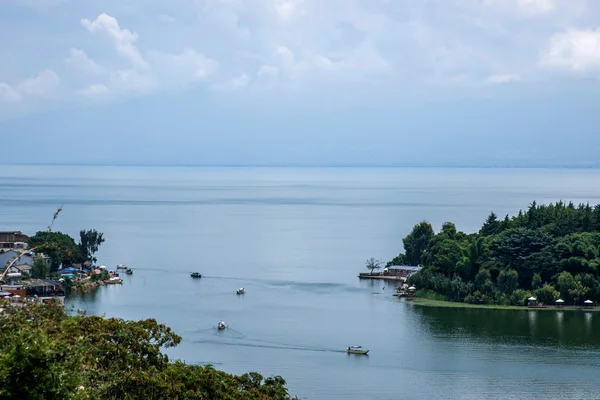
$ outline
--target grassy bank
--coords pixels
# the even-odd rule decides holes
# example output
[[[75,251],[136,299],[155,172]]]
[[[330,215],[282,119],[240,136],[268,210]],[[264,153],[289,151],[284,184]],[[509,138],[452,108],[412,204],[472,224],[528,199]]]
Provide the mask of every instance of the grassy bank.
[[[551,311],[587,311],[596,312],[600,311],[600,308],[594,307],[595,308],[583,307],[564,307],[548,306],[544,308],[530,308],[523,306],[510,306],[496,305],[474,304],[454,302],[424,298],[416,298],[410,303],[420,306],[431,307],[454,308],[488,309],[507,310],[517,310],[521,311],[528,310]]]

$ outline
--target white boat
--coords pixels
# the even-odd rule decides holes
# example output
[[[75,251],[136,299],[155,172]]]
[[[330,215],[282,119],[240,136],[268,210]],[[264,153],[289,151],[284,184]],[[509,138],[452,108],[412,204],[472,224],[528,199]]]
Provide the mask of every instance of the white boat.
[[[122,284],[123,280],[122,278],[116,277],[112,277],[105,281],[106,284]]]
[[[127,267],[126,266],[122,264],[118,264],[116,267],[116,269],[127,269]]]
[[[218,325],[218,329],[220,330],[224,330],[227,326],[225,322],[224,321],[220,321]]]
[[[245,294],[245,289],[243,288],[238,288],[236,292],[238,295]]]
[[[367,355],[369,351],[370,350],[365,350],[360,346],[349,346],[347,349],[347,353],[352,354],[358,354]]]

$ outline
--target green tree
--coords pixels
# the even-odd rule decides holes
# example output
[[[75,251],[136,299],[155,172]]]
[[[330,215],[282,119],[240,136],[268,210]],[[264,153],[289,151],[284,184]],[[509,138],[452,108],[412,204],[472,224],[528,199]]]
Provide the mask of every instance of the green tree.
[[[518,283],[519,279],[517,271],[511,269],[509,270],[503,270],[499,272],[498,279],[498,287],[499,291],[507,295],[511,295],[518,287]]]
[[[102,233],[100,233],[95,230],[80,230],[80,241],[79,245],[80,251],[82,255],[85,259],[89,261],[96,262],[97,260],[94,254],[98,251],[99,247],[105,240]]]
[[[550,304],[551,305],[559,298],[560,294],[553,285],[548,284],[544,284],[542,287],[535,290],[535,294],[538,300],[546,304]]]
[[[57,271],[61,263],[68,266],[74,263],[82,261],[82,256],[79,248],[74,239],[68,235],[60,232],[52,232],[42,231],[37,233],[28,240],[28,247],[35,250],[37,252],[41,252],[49,256],[51,261],[51,271]]]
[[[427,249],[430,241],[434,236],[433,228],[430,223],[423,221],[413,227],[412,231],[403,239],[403,243],[405,251],[406,262],[411,265],[420,265],[423,254]]]
[[[375,271],[374,270],[382,268],[381,267],[381,261],[376,259],[373,257],[372,257],[366,260],[366,268],[369,269],[371,274]]]
[[[499,233],[502,229],[500,221],[498,221],[497,216],[493,211],[487,218],[479,232],[483,236],[490,236]]]
[[[46,260],[43,257],[39,256],[35,258],[35,259],[31,269],[31,274],[33,278],[46,279],[50,272],[50,266]]]
[[[532,283],[531,285],[534,290],[540,289],[542,287],[543,283],[541,276],[539,273],[535,273],[532,279]]]
[[[568,272],[564,271],[559,274],[557,281],[557,286],[563,299],[571,299],[574,297],[570,294],[577,290],[576,282],[573,276]]]
[[[0,398],[9,400],[32,399],[114,400],[121,399],[133,400],[178,399],[286,400],[290,398],[283,378],[277,376],[264,379],[260,374],[254,373],[236,376],[217,370],[210,366],[187,365],[177,361],[172,363],[162,349],[175,346],[182,340],[171,329],[151,319],[136,322],[82,315],[68,316],[61,305],[51,303],[46,305],[26,304],[21,308],[2,304],[5,309],[0,320]]]

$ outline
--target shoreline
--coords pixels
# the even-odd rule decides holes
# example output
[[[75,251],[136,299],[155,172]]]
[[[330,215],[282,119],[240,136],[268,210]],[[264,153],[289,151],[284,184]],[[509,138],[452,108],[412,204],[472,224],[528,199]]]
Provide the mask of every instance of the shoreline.
[[[415,298],[414,300],[408,301],[405,303],[425,307],[450,308],[499,310],[520,311],[567,311],[600,312],[600,307],[571,307],[569,306],[565,307],[549,306],[542,308],[531,308],[524,306],[512,306],[494,305],[476,304],[462,303],[428,299],[424,298]]]

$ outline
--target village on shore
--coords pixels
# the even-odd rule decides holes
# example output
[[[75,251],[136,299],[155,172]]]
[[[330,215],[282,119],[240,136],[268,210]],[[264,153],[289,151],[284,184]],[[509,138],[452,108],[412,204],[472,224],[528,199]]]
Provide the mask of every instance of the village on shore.
[[[66,294],[71,291],[76,292],[84,292],[105,285],[120,284],[124,281],[120,274],[133,275],[133,270],[121,264],[117,265],[114,269],[110,269],[103,265],[98,266],[92,261],[88,260],[81,263],[73,263],[68,266],[60,265],[57,271],[50,272],[51,258],[46,254],[29,249],[28,245],[29,237],[18,230],[8,232],[0,232],[0,299],[16,304],[30,302],[44,303],[52,301],[64,304]],[[43,262],[48,273],[42,277],[36,276],[34,269],[39,267],[35,264]]]

